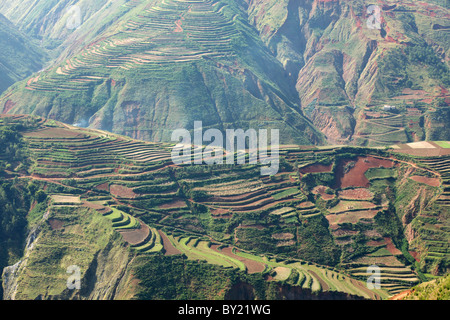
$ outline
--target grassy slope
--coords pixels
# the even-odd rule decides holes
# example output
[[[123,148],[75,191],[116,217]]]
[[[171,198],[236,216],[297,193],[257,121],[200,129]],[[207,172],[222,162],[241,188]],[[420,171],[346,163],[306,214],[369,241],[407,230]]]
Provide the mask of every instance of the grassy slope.
[[[20,286],[14,298],[19,299],[34,299],[39,296],[43,298],[54,295],[62,295],[67,288],[67,276],[66,269],[72,265],[77,265],[82,271],[82,277],[86,274],[98,251],[104,248],[111,241],[114,234],[108,224],[108,220],[85,209],[74,210],[73,208],[50,208],[49,219],[56,219],[63,223],[64,228],[60,230],[52,230],[47,223],[43,223],[40,239],[36,241],[33,249],[27,252],[26,271],[18,279]],[[45,286],[47,290],[42,290]]]
[[[223,128],[237,127],[244,128],[278,128],[284,140],[303,144],[322,143],[322,137],[301,114],[295,93],[286,81],[282,67],[262,43],[254,30],[245,21],[245,14],[240,7],[226,3],[218,3],[214,6],[206,2],[196,3],[189,12],[187,3],[174,1],[168,4],[158,1],[150,6],[148,0],[140,4],[134,4],[127,15],[116,15],[118,20],[113,26],[107,27],[95,42],[99,47],[85,47],[80,51],[74,51],[70,63],[65,60],[44,72],[40,78],[28,85],[21,83],[9,99],[17,103],[13,112],[38,114],[71,123],[79,123],[149,140],[170,141],[170,129],[182,127],[191,128],[194,120],[203,120],[205,125]],[[186,30],[181,33],[174,32],[173,25],[179,14],[185,14],[184,26]],[[158,25],[153,24],[155,19],[162,19]],[[127,45],[126,38],[135,43]],[[166,57],[162,62],[157,63],[161,57]],[[148,55],[148,49],[155,54]],[[55,104],[55,98],[62,103]],[[166,14],[159,14],[162,9]]]

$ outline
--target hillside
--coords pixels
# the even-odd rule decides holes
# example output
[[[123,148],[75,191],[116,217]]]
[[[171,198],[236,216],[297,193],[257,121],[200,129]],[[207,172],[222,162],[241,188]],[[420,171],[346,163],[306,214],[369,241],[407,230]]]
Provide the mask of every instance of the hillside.
[[[44,51],[41,49],[25,35],[19,31],[17,29],[10,21],[0,14],[0,46],[2,49],[0,52],[0,95],[9,87],[15,83],[28,77],[35,72],[40,70],[43,66],[45,59]]]
[[[450,151],[447,142],[434,145],[441,158],[413,157],[402,149],[387,150],[363,148],[304,147],[298,146],[282,147],[280,173],[270,177],[261,176],[257,165],[174,165],[170,155],[171,145],[139,141],[99,130],[85,129],[38,117],[1,117],[2,125],[19,134],[22,152],[14,163],[2,158],[3,179],[28,189],[26,232],[18,243],[26,243],[24,252],[11,255],[2,276],[5,299],[95,299],[157,299],[257,298],[262,299],[385,299],[432,277],[445,274],[449,268],[448,233],[447,164]],[[70,290],[65,286],[66,268],[76,264],[82,271],[82,289]],[[366,284],[372,265],[380,267],[381,289],[369,290]],[[181,284],[161,287],[160,282]]]
[[[102,21],[106,24],[110,24],[116,18],[127,12],[121,7],[126,1],[97,0],[85,1],[67,1],[51,0],[47,1],[31,0],[19,1],[9,0],[5,0],[0,3],[0,12],[5,16],[22,32],[31,38],[38,39],[42,47],[46,48],[56,56],[72,45],[80,46],[83,41],[88,41],[100,33],[106,26],[98,22]]]
[[[239,1],[187,1],[183,0],[93,1],[47,1],[44,6],[37,1],[7,1],[0,3],[0,11],[15,23],[19,29],[42,42],[56,59],[48,68],[20,83],[0,98],[3,113],[35,114],[72,124],[106,130],[149,141],[169,141],[171,129],[180,128],[192,129],[195,119],[215,128],[280,128],[284,143],[311,144],[345,144],[365,146],[381,146],[425,140],[449,140],[450,136],[445,124],[450,120],[448,19],[450,14],[443,1],[413,2],[382,1],[377,3],[380,9],[380,29],[369,29],[366,24],[368,18],[367,5],[363,0],[340,1],[309,0],[300,2],[289,0]],[[79,28],[67,28],[70,23],[72,4],[79,8]]]
[[[112,25],[100,20],[104,27],[100,33],[85,45],[79,45],[71,51],[70,56],[19,84],[0,98],[4,113],[34,114],[81,126],[102,129],[150,141],[170,141],[170,133],[177,128],[192,129],[194,120],[203,121],[205,126],[223,129],[230,128],[279,128],[285,143],[314,144],[323,144],[324,138],[302,114],[296,92],[290,87],[282,66],[271,54],[260,40],[256,31],[248,24],[245,10],[242,6],[224,1],[174,1],[133,1],[120,6],[121,11]]]

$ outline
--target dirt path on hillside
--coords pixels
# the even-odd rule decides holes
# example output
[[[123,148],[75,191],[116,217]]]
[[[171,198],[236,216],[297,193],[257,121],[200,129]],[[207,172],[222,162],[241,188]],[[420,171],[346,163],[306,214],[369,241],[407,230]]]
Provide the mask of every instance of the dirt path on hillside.
[[[388,299],[391,300],[404,300],[402,299],[406,297],[413,291],[409,290],[407,290],[402,292],[401,292],[397,294],[390,298]]]

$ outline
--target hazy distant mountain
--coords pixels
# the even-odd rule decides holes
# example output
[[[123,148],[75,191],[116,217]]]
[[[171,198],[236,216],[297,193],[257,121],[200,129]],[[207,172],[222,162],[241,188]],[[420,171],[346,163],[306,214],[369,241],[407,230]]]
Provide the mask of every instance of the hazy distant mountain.
[[[22,80],[43,67],[44,55],[43,51],[33,44],[27,37],[17,30],[11,22],[2,15],[0,13],[0,93],[16,82]]]

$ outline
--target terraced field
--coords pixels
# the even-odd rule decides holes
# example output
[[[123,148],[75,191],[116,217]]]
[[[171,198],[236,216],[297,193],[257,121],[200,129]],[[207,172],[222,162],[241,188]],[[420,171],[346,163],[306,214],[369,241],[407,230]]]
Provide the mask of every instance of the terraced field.
[[[421,162],[440,174],[442,181],[442,191],[438,199],[438,203],[446,207],[450,206],[450,156],[444,156],[442,157],[424,158],[420,160]]]
[[[119,210],[113,207],[110,213],[103,215],[106,217],[110,219],[112,223],[112,227],[116,230],[131,229],[135,229],[139,227],[140,225],[138,221],[134,217]]]
[[[163,243],[160,235],[157,229],[153,228],[150,228],[150,234],[152,235],[140,243],[132,245],[131,248],[132,248],[140,253],[157,253],[162,251],[163,249]]]
[[[24,258],[34,264],[22,273],[25,285],[46,290],[44,294],[32,291],[32,298],[57,298],[64,291],[64,270],[73,256],[99,280],[84,291],[115,298],[128,282],[145,283],[159,268],[170,279],[183,279],[189,290],[181,290],[178,281],[157,293],[131,287],[124,295],[200,297],[207,291],[228,295],[228,285],[240,277],[263,284],[271,295],[282,294],[284,284],[319,299],[322,293],[339,293],[336,297],[384,299],[450,271],[450,145],[448,141],[422,141],[428,138],[446,140],[447,105],[449,101],[447,62],[440,59],[447,46],[445,21],[450,17],[441,0],[431,3],[380,1],[383,19],[383,30],[367,30],[363,23],[367,17],[362,0],[343,1],[325,0],[303,1],[152,0],[80,1],[75,8],[87,9],[78,29],[70,28],[69,12],[63,12],[69,1],[44,8],[35,1],[2,0],[2,13],[20,30],[47,48],[53,60],[45,68],[10,87],[0,97],[1,116],[2,138],[6,146],[9,134],[18,143],[10,144],[0,156],[1,197],[17,191],[30,210],[26,212],[11,212],[23,218],[37,249],[29,256],[6,248],[7,262]],[[261,164],[176,164],[171,157],[172,144],[140,141],[170,141],[174,129],[184,127],[192,131],[191,123],[202,120],[206,128],[278,128],[283,142],[318,146],[281,145],[278,173],[267,177],[261,174]],[[372,290],[367,287],[373,266],[380,269],[381,290]],[[245,160],[251,156],[247,150],[230,154],[222,150],[215,155]],[[199,277],[207,289],[195,296]],[[217,275],[235,277],[213,281]],[[205,151],[196,141],[192,149]],[[29,11],[19,14],[29,1]],[[346,145],[324,146],[327,142]],[[29,117],[13,113],[35,114]],[[11,278],[1,278],[3,285]]]
[[[35,132],[23,133],[29,145],[29,151],[33,156],[34,161],[33,168],[33,177],[44,181],[51,178],[55,183],[62,184],[78,192],[89,189],[94,186],[98,186],[97,191],[105,193],[110,191],[117,198],[127,198],[127,185],[133,185],[133,179],[140,181],[145,177],[171,164],[170,154],[164,145],[140,142],[117,136],[111,137],[100,131],[84,131],[80,134],[78,129],[47,127]],[[64,137],[64,133],[75,133],[70,137]],[[142,190],[135,190],[143,196]]]
[[[374,219],[380,211],[380,209],[373,209],[369,210],[355,210],[350,212],[332,213],[326,216],[337,244],[342,246],[343,250],[347,251],[362,245],[358,240],[358,236],[363,236],[366,240],[363,242],[366,249],[366,253],[344,260],[342,266],[348,274],[357,279],[366,280],[372,275],[368,268],[375,266],[380,268],[380,278],[381,287],[392,295],[408,289],[420,281],[415,271],[412,270],[401,260],[402,252],[393,245],[391,238],[384,238],[378,233]],[[364,226],[363,230],[360,226]]]
[[[189,259],[196,260],[205,260],[209,263],[219,265],[228,268],[235,268],[243,271],[247,270],[246,265],[241,261],[228,255],[222,253],[219,245],[212,245],[210,241],[192,237],[186,236],[175,237],[172,235],[168,235],[167,237],[172,245],[182,253],[186,254]]]
[[[337,291],[374,299],[384,298],[409,288],[420,280],[415,270],[402,259],[404,252],[395,247],[392,237],[380,234],[378,218],[386,214],[389,199],[381,194],[390,184],[403,177],[400,170],[407,170],[408,164],[404,159],[396,161],[373,153],[369,156],[357,154],[340,158],[340,148],[281,147],[280,151],[283,161],[278,174],[269,177],[261,175],[259,165],[175,165],[171,162],[169,145],[142,142],[102,131],[77,128],[49,120],[38,119],[34,128],[23,132],[26,145],[25,151],[31,159],[28,172],[14,173],[19,179],[33,180],[43,186],[50,197],[53,210],[69,210],[94,209],[136,254],[185,254],[189,259],[204,260],[209,263],[250,273],[262,273],[272,281],[285,282],[315,291]],[[420,227],[427,230],[421,236],[426,246],[426,260],[443,259],[448,255],[448,242],[444,235],[448,227],[440,217],[422,216],[416,218],[425,223]],[[437,172],[444,183],[438,187],[426,186],[438,189],[436,205],[446,209],[448,188],[447,173],[448,157],[422,158],[423,170],[416,163],[410,177],[422,177],[418,181],[407,179],[419,185],[425,179],[417,173]],[[371,291],[364,285],[369,275],[366,268],[377,264],[381,269],[381,291]],[[312,263],[325,242],[333,249],[328,253],[341,252],[335,262]],[[48,221],[53,231],[66,228],[62,219],[53,219]],[[341,186],[335,180],[344,179],[345,185]],[[15,121],[24,121],[19,116]]]
[[[425,139],[425,130],[422,119],[424,112],[420,109],[411,107],[401,108],[395,107],[390,112],[382,110],[380,107],[374,109],[370,107],[366,107],[361,113],[361,119],[355,129],[354,140],[357,145],[371,146],[375,147],[379,146],[383,146],[400,143],[406,143],[412,141],[421,141]]]
[[[401,292],[406,290],[417,284],[419,280],[415,273],[409,268],[399,265],[394,264],[390,265],[386,265],[378,266],[380,271],[380,275],[375,278],[379,279],[381,288],[389,292],[389,294],[394,295]],[[374,273],[370,271],[372,269],[369,269],[371,265],[362,266],[353,268],[349,268],[347,271],[352,277],[364,279],[374,275]]]
[[[320,179],[333,187],[332,181],[327,181],[327,174],[332,174],[333,166],[315,164],[331,155],[333,150],[308,149],[301,150],[291,148],[280,151],[293,167],[298,166],[298,172],[294,171],[282,172],[269,179],[258,179],[245,177],[254,169],[248,168],[238,174],[232,172],[228,173],[224,170],[216,179],[198,178],[184,180],[193,190],[204,193],[203,198],[196,201],[206,206],[213,212],[220,212],[226,220],[236,215],[250,213],[261,217],[268,214],[287,224],[301,225],[311,218],[325,214],[336,242],[344,250],[351,250],[352,245],[356,245],[357,234],[361,233],[367,238],[366,242],[370,251],[359,260],[351,259],[342,264],[347,273],[361,280],[367,279],[369,275],[353,270],[354,265],[362,268],[372,266],[363,261],[368,260],[381,266],[405,268],[409,271],[397,276],[395,270],[391,273],[381,272],[382,286],[389,294],[395,294],[402,290],[408,289],[419,281],[417,274],[396,258],[401,252],[392,244],[392,240],[388,238],[376,244],[381,235],[376,231],[375,216],[387,207],[385,201],[374,203],[374,194],[376,189],[372,189],[372,184],[385,179],[397,179],[396,167],[391,160],[374,158],[360,158],[355,172],[349,171],[345,174],[346,188],[332,194],[326,202],[334,201],[334,205],[324,207],[317,202],[318,196],[325,198],[326,193],[315,193],[316,188],[308,187],[314,180],[320,187],[327,188],[320,185]],[[265,227],[255,220],[253,224],[249,222],[235,229],[234,241],[238,245],[251,233],[243,230],[260,230]],[[278,247],[289,247],[295,244],[295,235],[288,233],[280,233],[272,236]],[[360,174],[366,179],[367,188],[351,184],[358,181]],[[284,271],[276,279],[285,279],[287,270],[279,269]],[[346,166],[349,162],[342,162],[338,165]],[[315,281],[307,280],[311,287]],[[310,273],[305,279],[313,279]],[[352,230],[351,225],[357,230],[364,228],[360,231]]]
[[[123,240],[129,244],[131,249],[132,249],[139,253],[157,253],[163,251],[163,245],[161,237],[157,229],[150,227],[133,216],[113,207],[108,207],[103,205],[90,202],[85,202],[84,206],[95,209],[99,213],[111,221],[113,229],[121,234]]]

